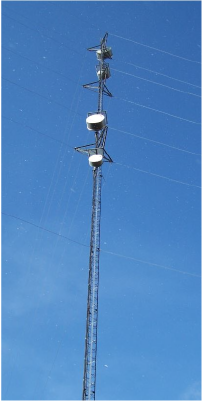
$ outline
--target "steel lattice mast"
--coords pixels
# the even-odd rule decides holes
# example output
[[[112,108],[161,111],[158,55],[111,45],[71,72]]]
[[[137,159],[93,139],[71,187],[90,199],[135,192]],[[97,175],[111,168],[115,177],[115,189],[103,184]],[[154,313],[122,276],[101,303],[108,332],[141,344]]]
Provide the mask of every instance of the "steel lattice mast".
[[[100,64],[96,66],[98,81],[83,85],[84,87],[98,92],[98,107],[97,112],[89,113],[86,121],[88,130],[94,131],[95,143],[75,148],[78,152],[88,154],[90,167],[93,167],[93,192],[92,207],[91,230],[89,268],[87,307],[85,349],[84,366],[83,385],[82,400],[95,400],[96,372],[97,340],[98,306],[99,272],[100,235],[101,199],[102,167],[102,162],[112,162],[111,158],[105,150],[105,145],[107,134],[107,115],[103,108],[103,95],[112,96],[106,86],[106,81],[110,76],[109,64],[105,63],[105,59],[112,57],[112,49],[106,46],[107,38],[107,32],[99,45],[88,49],[90,51],[95,51]]]

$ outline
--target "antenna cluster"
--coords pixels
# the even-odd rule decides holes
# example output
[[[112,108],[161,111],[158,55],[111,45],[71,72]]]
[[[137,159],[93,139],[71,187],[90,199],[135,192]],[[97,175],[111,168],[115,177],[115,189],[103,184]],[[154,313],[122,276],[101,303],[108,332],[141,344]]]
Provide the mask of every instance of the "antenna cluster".
[[[105,145],[107,134],[108,128],[107,113],[103,109],[103,95],[107,96],[112,97],[111,93],[108,89],[106,85],[106,80],[110,78],[111,74],[109,64],[104,61],[112,58],[112,51],[111,47],[107,47],[106,45],[108,34],[106,33],[104,37],[101,41],[100,45],[89,48],[87,50],[96,52],[97,59],[100,63],[96,66],[96,70],[98,81],[96,81],[83,85],[84,88],[92,90],[98,92],[98,106],[97,111],[89,112],[86,119],[87,129],[94,132],[95,136],[95,142],[92,144],[76,147],[75,150],[83,154],[87,154],[89,159],[89,163],[91,167],[99,167],[105,162],[112,162],[111,158],[105,149]]]

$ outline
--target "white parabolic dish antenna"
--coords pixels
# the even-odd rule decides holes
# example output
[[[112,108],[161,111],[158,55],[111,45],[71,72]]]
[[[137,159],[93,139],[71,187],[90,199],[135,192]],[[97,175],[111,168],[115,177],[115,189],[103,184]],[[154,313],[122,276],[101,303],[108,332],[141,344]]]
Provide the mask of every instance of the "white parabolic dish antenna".
[[[93,154],[95,155],[91,155],[89,158],[89,165],[92,167],[100,167],[102,165],[103,161],[103,156],[99,154]]]
[[[94,114],[87,117],[86,121],[88,130],[92,130],[97,131],[101,130],[106,124],[105,117],[103,114]]]

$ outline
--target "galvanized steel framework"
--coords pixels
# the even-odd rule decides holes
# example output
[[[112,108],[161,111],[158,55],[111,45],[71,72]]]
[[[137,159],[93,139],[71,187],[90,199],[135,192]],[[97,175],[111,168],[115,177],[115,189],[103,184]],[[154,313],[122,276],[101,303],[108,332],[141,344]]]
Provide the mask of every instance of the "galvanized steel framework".
[[[95,165],[89,164],[93,167],[93,191],[92,208],[91,231],[90,248],[89,269],[88,286],[87,309],[86,327],[85,348],[84,367],[82,400],[95,400],[96,376],[97,337],[98,309],[99,270],[100,238],[101,197],[102,169],[101,165],[96,165],[96,162]],[[99,80],[82,86],[84,87],[98,92],[98,108],[94,115],[104,115],[106,120],[105,126],[100,129],[94,131],[95,139],[95,143],[75,148],[78,152],[83,153],[88,155],[90,164],[90,158],[93,155],[101,155],[102,159],[102,162],[112,162],[111,158],[105,150],[105,145],[108,127],[107,126],[107,117],[106,113],[103,109],[103,95],[112,96],[106,86],[106,79],[110,77],[109,65],[105,63],[105,58],[111,58],[112,54],[111,48],[106,47],[107,38],[108,34],[106,33],[99,45],[88,49],[90,51],[95,51],[100,64],[96,67]],[[88,113],[92,115],[94,113]]]

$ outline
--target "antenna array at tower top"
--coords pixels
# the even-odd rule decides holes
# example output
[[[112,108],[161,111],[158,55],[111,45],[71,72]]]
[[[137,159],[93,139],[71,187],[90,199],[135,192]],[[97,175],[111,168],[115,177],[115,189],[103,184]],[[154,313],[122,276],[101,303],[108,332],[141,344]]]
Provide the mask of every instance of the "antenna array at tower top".
[[[87,50],[96,52],[97,59],[99,63],[96,67],[96,71],[98,80],[87,84],[84,84],[83,87],[98,92],[98,104],[97,111],[89,112],[86,119],[87,129],[94,132],[95,143],[74,148],[79,152],[83,153],[88,155],[89,161],[90,166],[95,167],[100,167],[103,162],[112,162],[111,158],[105,150],[105,146],[108,128],[107,123],[107,113],[103,109],[103,95],[112,96],[106,85],[106,80],[111,76],[109,64],[104,61],[112,58],[112,51],[111,47],[107,47],[106,45],[108,34],[106,33],[104,37],[101,41],[100,45],[89,48]]]

